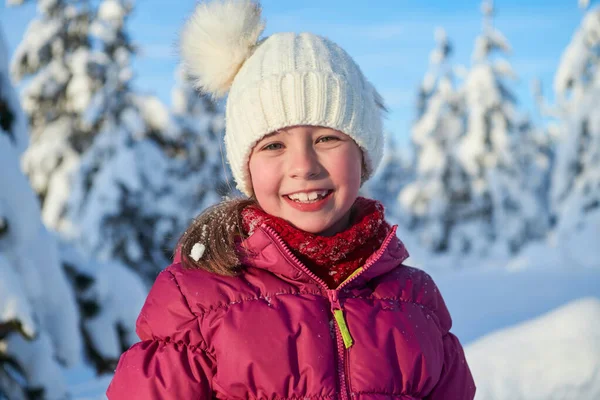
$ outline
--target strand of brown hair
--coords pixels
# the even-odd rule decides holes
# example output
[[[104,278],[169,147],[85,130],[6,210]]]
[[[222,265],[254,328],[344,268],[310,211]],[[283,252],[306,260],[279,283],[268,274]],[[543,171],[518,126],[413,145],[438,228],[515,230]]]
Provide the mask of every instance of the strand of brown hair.
[[[177,247],[181,252],[182,267],[190,269],[201,269],[222,275],[235,276],[241,271],[241,259],[244,254],[244,249],[239,245],[246,237],[242,225],[241,211],[248,206],[257,204],[254,198],[237,198],[223,201],[204,210],[200,215],[196,217],[178,241]],[[205,246],[202,256],[196,262],[190,255],[193,247],[197,242]]]

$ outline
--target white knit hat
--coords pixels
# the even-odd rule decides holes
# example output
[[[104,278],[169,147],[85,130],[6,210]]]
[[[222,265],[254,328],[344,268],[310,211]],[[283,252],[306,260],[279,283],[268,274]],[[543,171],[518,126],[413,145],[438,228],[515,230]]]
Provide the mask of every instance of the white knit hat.
[[[249,196],[253,193],[248,166],[249,157],[255,144],[268,134],[286,127],[298,125],[322,126],[338,130],[353,138],[362,150],[366,167],[363,182],[374,173],[382,157],[384,144],[382,127],[383,99],[362,73],[359,67],[343,49],[326,38],[309,33],[277,33],[258,41],[264,29],[259,5],[248,0],[213,0],[198,5],[182,31],[181,40],[182,61],[188,75],[194,79],[196,88],[217,98],[229,93],[226,106],[226,123],[225,140],[227,156],[238,189]]]

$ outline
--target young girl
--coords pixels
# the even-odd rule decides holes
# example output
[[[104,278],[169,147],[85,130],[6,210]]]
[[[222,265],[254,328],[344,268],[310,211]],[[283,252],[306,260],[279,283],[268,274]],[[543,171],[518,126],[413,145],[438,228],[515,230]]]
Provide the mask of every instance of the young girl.
[[[137,332],[142,340],[123,354],[107,394],[109,399],[247,399],[466,400],[474,398],[475,387],[459,340],[450,332],[451,318],[437,287],[425,272],[401,264],[409,255],[386,220],[381,203],[357,196],[362,183],[372,175],[383,153],[382,115],[385,108],[379,95],[346,52],[326,38],[308,33],[278,33],[258,41],[263,29],[259,6],[247,0],[217,0],[199,5],[182,32],[181,50],[184,64],[200,90],[220,96],[228,92],[225,140],[228,160],[238,186],[249,198],[226,201],[201,214],[181,238],[173,264],[160,273],[137,320]]]

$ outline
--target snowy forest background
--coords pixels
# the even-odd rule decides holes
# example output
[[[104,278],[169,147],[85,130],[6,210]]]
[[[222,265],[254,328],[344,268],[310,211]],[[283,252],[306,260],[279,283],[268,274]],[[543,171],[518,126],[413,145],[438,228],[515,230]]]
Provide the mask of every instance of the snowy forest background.
[[[196,94],[178,69],[170,106],[151,94],[137,92],[131,83],[135,75],[132,65],[137,49],[127,21],[135,7],[132,0],[28,0],[37,4],[37,11],[14,54],[9,55],[0,25],[0,399],[100,399],[122,351],[138,340],[133,326],[146,294],[158,272],[169,264],[176,240],[194,216],[224,196],[233,196],[231,175],[222,159],[223,106]],[[485,0],[481,6],[482,30],[472,43],[459,43],[472,48],[471,64],[461,66],[452,59],[455,43],[441,27],[432,33],[432,51],[421,82],[415,82],[414,119],[411,130],[411,151],[402,151],[390,133],[388,150],[379,172],[363,189],[364,194],[383,201],[389,220],[400,225],[398,234],[412,254],[408,263],[431,272],[443,292],[454,319],[454,331],[463,342],[478,388],[477,399],[599,399],[600,391],[600,107],[600,7],[581,0],[582,20],[556,64],[551,102],[536,83],[531,93],[543,118],[531,119],[513,88],[519,72],[510,63],[510,43],[494,24],[494,3]],[[7,0],[7,5],[18,7],[27,0]]]

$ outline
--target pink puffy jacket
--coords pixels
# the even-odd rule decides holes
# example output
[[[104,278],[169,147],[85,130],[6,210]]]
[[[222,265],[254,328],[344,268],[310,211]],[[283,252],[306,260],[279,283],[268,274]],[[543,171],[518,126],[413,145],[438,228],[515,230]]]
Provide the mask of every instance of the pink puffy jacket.
[[[428,274],[402,264],[408,255],[403,245],[396,237],[394,228],[380,249],[367,260],[364,266],[334,290],[328,289],[324,283],[299,262],[273,230],[263,225],[246,241],[253,253],[244,263],[247,267],[239,277],[224,277],[201,270],[185,270],[177,260],[159,275],[137,320],[137,332],[141,340],[122,355],[107,393],[109,400],[160,399],[311,399],[398,400],[430,399],[435,400],[469,400],[474,398],[475,386],[460,343],[450,331],[451,318],[438,289]]]

